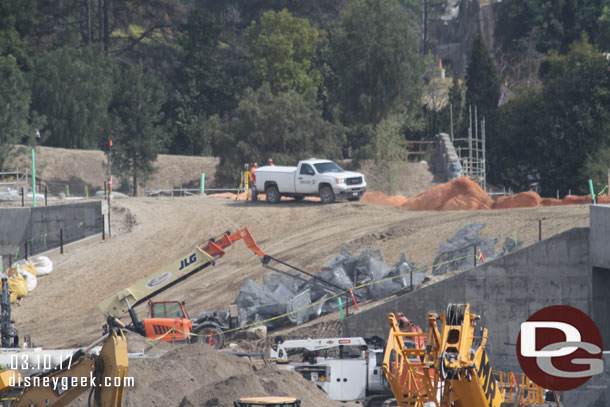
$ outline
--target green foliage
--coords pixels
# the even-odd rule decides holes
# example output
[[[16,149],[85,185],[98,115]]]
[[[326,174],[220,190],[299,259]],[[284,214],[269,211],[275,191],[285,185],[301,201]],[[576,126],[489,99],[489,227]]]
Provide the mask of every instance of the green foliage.
[[[539,174],[541,178],[542,193],[547,196],[555,196],[555,190],[587,193],[587,179],[595,175],[595,171],[589,172],[601,157],[594,153],[610,145],[610,74],[608,60],[585,39],[572,45],[567,55],[550,54],[546,62],[546,73],[540,90],[530,89],[502,107],[500,127],[505,135],[489,144],[491,149],[490,160],[496,167],[492,173],[494,178],[503,179],[512,178],[513,185],[521,185],[526,174]]]
[[[600,49],[607,52],[610,51],[610,0],[602,0],[602,11],[600,17],[599,15],[598,24],[597,43]]]
[[[20,69],[29,69],[30,65],[30,59],[27,42],[24,37],[32,32],[35,20],[33,14],[35,0],[2,0],[0,3],[0,56],[6,56],[11,55],[15,58]]]
[[[407,161],[406,144],[402,127],[407,118],[402,115],[397,114],[388,116],[377,125],[374,130],[374,146],[375,148],[374,159],[376,166],[377,176],[384,181],[377,186],[388,194],[393,194],[397,192],[398,184],[402,174],[399,174],[399,167]]]
[[[211,117],[209,131],[212,136],[214,152],[221,160],[217,173],[223,180],[239,182],[239,172],[245,163],[262,163],[271,157],[277,165],[295,165],[297,160],[313,156],[335,159],[341,157],[341,149],[345,140],[341,126],[324,121],[313,97],[304,97],[293,90],[274,94],[267,83],[260,88],[255,91],[247,89],[232,116],[231,120],[224,122],[217,116]]]
[[[540,39],[538,45],[538,51],[545,52],[554,48],[562,53],[567,52],[571,43],[578,40],[583,32],[587,33],[591,38],[596,38],[598,30],[597,22],[603,10],[603,3],[608,0],[512,0],[498,3],[498,20],[496,26],[496,36],[504,46],[509,48],[515,45],[516,41],[528,35],[532,30],[536,29],[540,31]]]
[[[610,147],[606,147],[594,151],[592,154],[588,155],[583,167],[582,173],[584,178],[591,179],[596,187],[596,194],[608,184],[608,172],[610,168]]]
[[[162,151],[166,143],[164,131],[160,124],[163,118],[161,108],[165,100],[165,93],[160,81],[155,75],[145,72],[139,67],[133,67],[123,71],[110,107],[110,113],[113,117],[112,134],[114,143],[112,159],[113,163],[126,178],[131,176],[132,180],[133,195],[136,196],[138,184],[146,180],[149,175],[153,173],[155,169],[153,165],[158,153]]]
[[[70,148],[93,149],[101,147],[108,127],[107,112],[114,85],[116,66],[113,60],[105,55],[99,47],[92,46],[78,49],[67,47],[50,52],[37,61],[31,76],[32,90],[32,109],[48,117],[48,123],[43,132],[50,135],[46,144],[52,146]]]
[[[30,93],[24,75],[19,69],[15,58],[10,56],[6,57],[0,56],[0,169],[2,169],[5,161],[11,152],[14,144],[21,143],[33,130],[28,126],[30,98]]]
[[[256,83],[268,82],[273,92],[279,92],[294,90],[301,94],[316,88],[320,82],[320,74],[313,66],[318,36],[318,31],[310,25],[308,20],[294,17],[285,9],[277,13],[270,11],[263,14],[258,24],[255,20],[248,28],[247,33],[251,49],[251,75]]]
[[[466,103],[477,107],[478,113],[482,116],[490,116],[497,108],[500,95],[500,82],[492,59],[484,43],[480,34],[474,40],[470,61],[466,71]]]
[[[217,45],[222,28],[220,21],[214,15],[201,10],[193,10],[190,14],[187,23],[180,27],[181,36],[179,41],[182,51],[176,71],[176,91],[171,119],[177,128],[177,134],[173,142],[172,150],[178,153],[186,153],[194,155],[211,155],[210,141],[206,134],[207,118],[213,114],[222,113],[232,110],[236,104],[236,94],[242,86],[239,77],[231,77],[219,61]]]
[[[333,51],[334,69],[340,81],[338,89],[338,99],[343,113],[342,120],[347,125],[372,123],[377,124],[393,111],[416,108],[420,103],[421,88],[420,79],[422,64],[417,51],[417,43],[409,29],[409,20],[405,11],[401,8],[396,0],[356,0],[346,6],[341,15],[339,24],[335,32],[331,33],[331,46]],[[367,144],[369,140],[360,140],[352,138],[350,142],[355,151]]]

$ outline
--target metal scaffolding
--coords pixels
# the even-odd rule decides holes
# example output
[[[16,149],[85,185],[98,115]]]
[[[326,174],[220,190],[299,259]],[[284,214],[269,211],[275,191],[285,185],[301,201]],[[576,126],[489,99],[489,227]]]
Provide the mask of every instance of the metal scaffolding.
[[[462,167],[463,174],[472,180],[476,182],[486,191],[486,152],[485,129],[485,118],[483,117],[479,126],[477,114],[477,106],[474,107],[474,136],[473,133],[472,106],[469,106],[469,125],[467,138],[454,138],[453,140],[456,151]]]

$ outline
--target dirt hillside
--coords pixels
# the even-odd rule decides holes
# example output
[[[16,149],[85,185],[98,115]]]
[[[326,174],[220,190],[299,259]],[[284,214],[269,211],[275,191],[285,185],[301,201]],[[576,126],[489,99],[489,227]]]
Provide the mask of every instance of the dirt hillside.
[[[99,302],[187,253],[194,246],[225,231],[247,226],[264,251],[310,272],[317,272],[328,259],[338,254],[341,245],[357,253],[365,247],[381,248],[389,264],[395,262],[402,252],[419,265],[431,264],[440,244],[468,223],[485,222],[484,236],[504,238],[513,235],[529,244],[538,239],[538,219],[543,219],[543,233],[545,237],[573,227],[588,225],[588,207],[576,206],[484,211],[413,212],[399,208],[361,203],[323,205],[318,202],[302,202],[286,201],[276,205],[195,196],[183,198],[133,198],[114,201],[112,207],[112,238],[105,241],[94,239],[75,247],[68,247],[63,255],[51,255],[56,269],[51,275],[39,278],[39,287],[13,309],[19,333],[31,335],[37,344],[49,347],[60,347],[86,344],[100,333],[104,320],[97,306]],[[263,271],[259,259],[239,241],[217,264],[161,295],[161,299],[184,299],[189,313],[196,314],[202,310],[225,309],[234,300],[245,279],[261,280]]]
[[[39,146],[36,150],[37,177],[47,183],[50,194],[56,195],[61,192],[65,192],[67,184],[72,195],[84,195],[84,189],[87,184],[90,196],[97,190],[103,190],[108,170],[107,156],[104,152],[97,150],[81,150],[45,147]],[[214,175],[219,159],[210,157],[177,156],[160,154],[155,165],[157,170],[146,183],[146,188],[151,189],[190,188],[199,188],[200,182],[200,175],[203,171],[206,175],[206,185],[214,185]],[[25,152],[14,157],[5,167],[14,168],[18,166],[22,169],[27,168],[31,171],[31,163],[29,153]],[[121,188],[120,180],[116,176],[116,170],[113,177],[114,188]]]

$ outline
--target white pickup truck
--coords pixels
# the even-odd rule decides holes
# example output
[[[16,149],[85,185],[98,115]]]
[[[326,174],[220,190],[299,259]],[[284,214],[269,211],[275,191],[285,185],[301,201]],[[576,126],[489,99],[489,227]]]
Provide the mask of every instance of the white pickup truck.
[[[256,191],[266,193],[266,200],[271,203],[278,203],[283,195],[299,200],[306,196],[320,196],[322,203],[332,203],[339,199],[346,199],[352,201],[358,201],[366,191],[366,183],[363,173],[345,171],[338,165],[332,161],[319,159],[307,159],[299,162],[297,167],[277,166],[264,166],[254,170]]]

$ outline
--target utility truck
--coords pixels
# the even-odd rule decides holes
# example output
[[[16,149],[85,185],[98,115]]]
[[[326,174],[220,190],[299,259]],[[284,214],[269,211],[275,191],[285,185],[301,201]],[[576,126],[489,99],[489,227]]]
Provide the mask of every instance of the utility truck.
[[[382,370],[382,366],[384,350],[383,341],[379,338],[365,339],[360,337],[288,340],[284,341],[280,338],[276,338],[276,343],[270,350],[270,358],[278,364],[285,366],[287,370],[291,370],[301,374],[304,378],[313,382],[334,400],[339,401],[364,401],[368,398],[382,396],[384,399],[391,396],[391,390]],[[301,356],[301,361],[294,361],[289,358],[295,355]]]
[[[346,171],[330,160],[312,158],[300,161],[296,167],[280,166],[263,166],[255,170],[255,185],[257,192],[265,192],[267,202],[276,203],[280,201],[282,196],[292,197],[299,201],[307,196],[319,196],[323,203],[332,203],[338,200],[358,201],[364,194],[366,190],[366,184],[364,175],[357,172]]]

